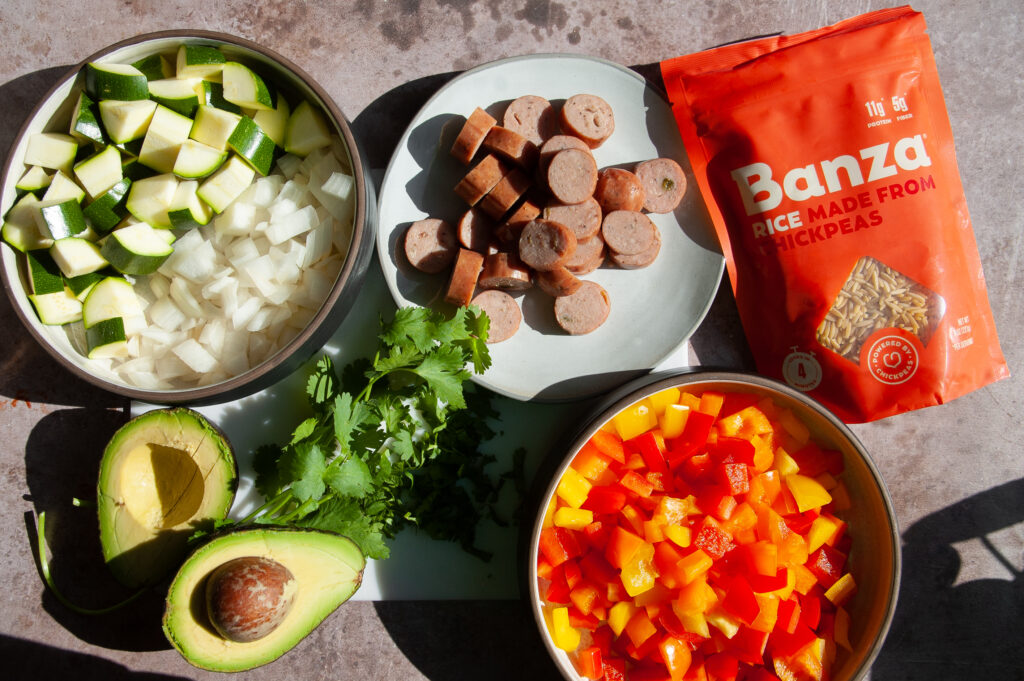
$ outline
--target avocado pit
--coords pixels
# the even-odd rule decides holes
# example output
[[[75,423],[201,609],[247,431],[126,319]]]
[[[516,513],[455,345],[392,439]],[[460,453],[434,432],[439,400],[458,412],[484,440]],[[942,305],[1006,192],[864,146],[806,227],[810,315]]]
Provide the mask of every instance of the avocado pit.
[[[254,556],[246,556],[233,559],[221,565],[210,574],[206,588],[207,613],[212,626],[227,640],[243,643],[256,641],[268,635],[278,627],[290,611],[295,597],[296,583],[294,576],[285,566],[270,558]]]

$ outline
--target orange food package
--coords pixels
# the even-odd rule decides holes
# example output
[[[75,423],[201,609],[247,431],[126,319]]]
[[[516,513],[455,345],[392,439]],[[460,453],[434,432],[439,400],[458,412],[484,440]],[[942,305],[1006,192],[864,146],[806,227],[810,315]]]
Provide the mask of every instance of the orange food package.
[[[760,371],[812,395],[849,423],[865,422],[945,402],[1009,375],[999,344],[955,156],[952,133],[923,16],[907,6],[877,11],[806,33],[751,40],[661,62],[663,78],[694,172],[723,247],[740,317]]]

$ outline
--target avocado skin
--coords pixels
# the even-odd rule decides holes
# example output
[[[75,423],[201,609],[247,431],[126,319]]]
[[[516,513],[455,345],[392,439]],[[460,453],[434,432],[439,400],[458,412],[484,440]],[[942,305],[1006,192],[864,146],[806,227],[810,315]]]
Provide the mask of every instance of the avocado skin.
[[[136,588],[157,584],[177,568],[188,552],[188,538],[197,531],[210,531],[216,521],[226,517],[233,502],[238,482],[238,471],[232,447],[224,433],[200,413],[184,407],[151,410],[130,420],[115,433],[104,450],[97,487],[97,501],[101,545],[106,563],[117,580],[127,587]],[[124,473],[130,453],[142,445],[148,446],[150,463],[160,460],[164,465],[152,465],[156,493],[164,510],[171,509],[162,524],[142,521],[132,514],[133,502],[138,506],[145,487],[129,476],[134,484],[125,484]],[[194,483],[181,491],[185,481]],[[185,451],[195,453],[190,461]]]
[[[309,634],[329,615],[352,596],[361,584],[365,558],[356,544],[342,535],[320,530],[266,525],[237,528],[216,533],[189,555],[172,581],[168,593],[163,621],[163,630],[169,642],[192,666],[213,671],[232,672],[248,670],[268,663],[285,654]],[[268,558],[278,562],[290,571],[297,581],[296,594],[287,616],[277,628],[265,637],[251,642],[239,643],[226,640],[213,627],[207,615],[206,596],[207,579],[218,567],[232,559],[246,556]]]

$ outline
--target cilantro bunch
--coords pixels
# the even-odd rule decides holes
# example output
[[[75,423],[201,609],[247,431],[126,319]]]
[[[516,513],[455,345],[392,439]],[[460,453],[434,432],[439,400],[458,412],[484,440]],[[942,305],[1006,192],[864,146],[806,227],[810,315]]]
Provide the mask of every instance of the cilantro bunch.
[[[486,342],[489,319],[475,308],[460,307],[451,319],[427,308],[413,307],[399,309],[390,323],[381,322],[380,345],[372,360],[356,360],[338,374],[329,356],[319,359],[306,387],[313,415],[298,424],[288,444],[260,446],[255,455],[256,488],[268,501],[238,524],[277,524],[330,530],[352,538],[369,558],[382,559],[390,555],[386,540],[408,525],[418,527],[435,538],[456,541],[467,550],[483,558],[488,557],[474,546],[476,524],[482,517],[495,517],[493,507],[507,474],[494,481],[484,469],[495,457],[478,454],[477,446],[494,435],[487,421],[496,417],[486,392],[476,392],[468,381],[472,372],[481,373],[491,365]]]

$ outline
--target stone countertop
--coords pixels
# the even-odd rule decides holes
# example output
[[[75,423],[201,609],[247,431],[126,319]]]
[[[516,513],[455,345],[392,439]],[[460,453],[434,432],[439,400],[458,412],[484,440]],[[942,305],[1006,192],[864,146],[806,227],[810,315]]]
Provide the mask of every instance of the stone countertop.
[[[1021,458],[1024,355],[1024,306],[1017,302],[1024,249],[1020,148],[1024,148],[1024,86],[1019,65],[1024,14],[1016,2],[1001,0],[980,4],[930,1],[914,4],[927,20],[956,140],[959,163],[1004,352],[1014,376],[944,405],[853,428],[876,460],[895,503],[904,543],[904,574],[894,626],[870,677],[875,680],[1024,679],[1024,653],[1018,626],[1024,614],[1024,465]],[[18,127],[39,98],[70,66],[106,45],[143,32],[172,28],[197,28],[229,32],[268,46],[306,69],[342,107],[375,168],[383,168],[403,129],[422,103],[455,73],[484,62],[524,53],[569,52],[599,56],[655,75],[659,60],[755,35],[811,29],[893,3],[871,2],[619,2],[362,0],[353,3],[323,2],[148,0],[85,3],[66,0],[7,0],[0,5],[0,153],[8,148]],[[0,296],[0,499],[0,649],[5,679],[216,678],[185,663],[164,641],[157,626],[160,602],[154,598],[113,616],[86,618],[67,612],[44,589],[32,556],[33,511],[49,510],[53,523],[76,522],[69,498],[93,496],[99,452],[115,428],[125,420],[128,403],[68,375],[25,334],[7,299]],[[446,681],[481,675],[494,679],[556,679],[525,610],[518,601],[350,602],[283,659],[243,675],[248,679],[312,678],[427,679]],[[729,286],[723,286],[709,316],[692,343],[696,363],[751,367]],[[94,530],[61,539],[56,569],[66,590],[80,601],[107,602],[117,593],[94,558],[99,550]],[[1009,638],[1018,640],[994,653],[990,642]]]

